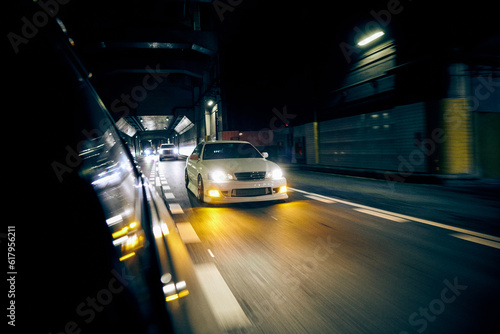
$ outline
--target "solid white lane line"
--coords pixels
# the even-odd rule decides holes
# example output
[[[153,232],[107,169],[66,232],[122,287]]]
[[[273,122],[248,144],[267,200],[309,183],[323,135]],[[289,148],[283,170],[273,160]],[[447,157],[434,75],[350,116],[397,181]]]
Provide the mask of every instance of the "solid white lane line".
[[[169,203],[169,207],[172,214],[183,214],[184,212],[179,204],[175,203]]]
[[[457,233],[454,233],[449,235],[461,239],[476,243],[495,248],[500,249],[500,243],[494,241],[476,237],[470,235]]]
[[[185,222],[183,223],[178,223],[176,224],[177,228],[182,240],[186,243],[197,243],[201,242],[197,234],[190,223],[189,222]]]
[[[326,196],[318,194],[305,191],[293,188],[287,187],[287,190],[289,190],[305,194],[305,195],[312,196],[317,198],[321,198],[335,202],[339,201],[339,200]]]
[[[333,200],[340,203],[360,208],[362,208],[382,213],[417,222],[453,231],[467,234],[475,236],[485,239],[492,240],[496,242],[500,242],[500,238],[486,234],[473,231],[443,224],[415,217],[410,216],[387,211],[347,201],[316,194],[293,188],[287,187],[288,190],[294,191],[314,196],[317,196]]]
[[[155,179],[155,183],[156,185],[160,185],[160,181],[159,177],[156,177]]]
[[[233,329],[244,327],[251,326],[250,322],[223,278],[213,262],[194,265],[195,272],[199,280],[202,289],[213,312],[214,316],[221,327],[226,331]]]
[[[356,209],[353,209],[356,211],[371,215],[390,220],[402,223],[404,222],[408,222],[408,220],[393,216],[385,214],[378,212],[365,209],[361,209],[360,208]]]
[[[305,195],[305,197],[322,202],[327,203],[335,203],[335,201],[333,200],[320,197],[316,196],[309,195]]]
[[[422,219],[414,218],[412,220],[426,224],[437,227],[450,230],[453,231],[467,234],[479,237],[484,239],[488,239],[493,241],[500,242],[500,238],[486,234],[468,230],[466,229],[450,226],[443,224],[426,220]]]

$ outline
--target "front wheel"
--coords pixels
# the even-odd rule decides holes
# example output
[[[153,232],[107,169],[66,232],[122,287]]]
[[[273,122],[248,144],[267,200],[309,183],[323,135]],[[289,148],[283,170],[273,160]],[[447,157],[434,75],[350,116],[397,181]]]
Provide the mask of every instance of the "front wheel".
[[[203,181],[201,175],[199,175],[198,178],[198,192],[197,197],[200,202],[204,202],[204,188]]]

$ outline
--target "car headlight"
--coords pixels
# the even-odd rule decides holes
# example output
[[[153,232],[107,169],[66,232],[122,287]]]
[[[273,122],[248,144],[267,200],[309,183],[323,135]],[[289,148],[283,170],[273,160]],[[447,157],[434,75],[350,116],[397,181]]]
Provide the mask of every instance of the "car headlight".
[[[220,182],[233,179],[232,175],[223,171],[219,170],[209,173],[209,179],[218,182]]]
[[[269,178],[275,179],[279,179],[283,177],[283,174],[280,168],[279,168],[272,170],[273,171],[267,173],[266,177]]]

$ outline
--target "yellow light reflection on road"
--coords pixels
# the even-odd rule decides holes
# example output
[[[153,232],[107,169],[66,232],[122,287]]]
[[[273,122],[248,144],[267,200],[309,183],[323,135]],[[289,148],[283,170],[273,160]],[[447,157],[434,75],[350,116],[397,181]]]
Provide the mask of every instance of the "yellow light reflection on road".
[[[179,292],[178,297],[179,295],[179,298],[185,297],[185,296],[189,295],[189,290],[181,290],[183,291]]]
[[[113,233],[112,236],[115,239],[124,235],[128,232],[129,228],[127,225],[126,227],[125,227],[118,231]]]
[[[166,297],[166,301],[169,302],[175,300],[179,298],[179,295],[177,294],[173,294],[175,295],[171,295]]]
[[[129,230],[133,229],[137,226],[137,222],[133,222],[126,226],[122,228],[122,229],[118,231],[113,233],[112,236],[115,239],[120,237],[128,233],[129,231]]]
[[[132,257],[135,256],[135,252],[134,252],[127,254],[119,258],[120,261],[123,261]]]
[[[166,301],[169,302],[186,296],[189,295],[189,290],[183,290],[177,294],[174,294],[166,297]]]

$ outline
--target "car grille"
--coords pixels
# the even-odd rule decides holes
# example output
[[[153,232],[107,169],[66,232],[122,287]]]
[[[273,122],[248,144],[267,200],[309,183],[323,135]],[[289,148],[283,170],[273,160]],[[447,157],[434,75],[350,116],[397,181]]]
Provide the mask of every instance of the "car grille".
[[[272,194],[272,189],[268,187],[264,188],[255,188],[237,189],[233,189],[231,192],[231,197],[247,197],[260,196]]]
[[[234,173],[237,180],[242,181],[248,181],[261,180],[265,179],[266,173],[265,171],[260,171],[256,172],[244,172]]]

